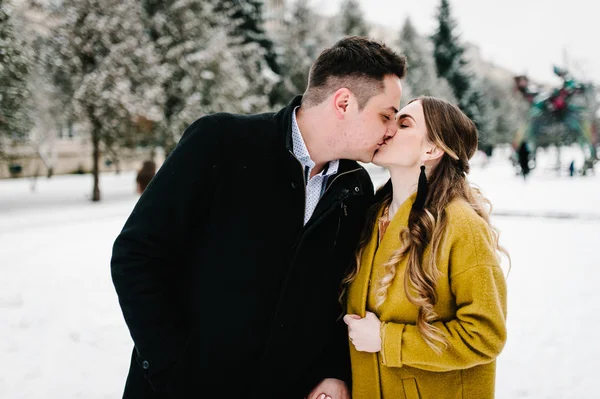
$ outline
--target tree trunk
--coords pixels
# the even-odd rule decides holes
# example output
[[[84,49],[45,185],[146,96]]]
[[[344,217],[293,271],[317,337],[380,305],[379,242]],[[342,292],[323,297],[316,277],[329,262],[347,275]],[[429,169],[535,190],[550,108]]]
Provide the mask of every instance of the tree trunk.
[[[92,133],[93,151],[93,167],[92,171],[93,175],[93,186],[92,201],[96,202],[101,200],[99,185],[99,171],[100,155],[100,151],[99,144],[100,146],[99,134],[95,127]]]
[[[92,171],[93,177],[93,183],[92,202],[98,202],[101,198],[99,185],[100,151],[101,131],[102,127],[101,123],[94,115],[94,109],[92,105],[87,105],[87,114],[91,125],[92,131],[91,133],[93,149],[93,155],[92,153],[93,161]]]

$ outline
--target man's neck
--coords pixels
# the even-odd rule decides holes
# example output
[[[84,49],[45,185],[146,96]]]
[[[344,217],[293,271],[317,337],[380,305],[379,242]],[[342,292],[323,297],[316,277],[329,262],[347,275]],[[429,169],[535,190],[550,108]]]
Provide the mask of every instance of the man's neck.
[[[297,109],[296,118],[299,130],[311,158],[315,165],[311,172],[310,177],[316,175],[322,171],[327,163],[334,159],[331,148],[326,145],[328,128],[321,122],[316,122],[326,120],[318,116],[319,110],[317,106],[310,109],[306,110],[301,107]]]

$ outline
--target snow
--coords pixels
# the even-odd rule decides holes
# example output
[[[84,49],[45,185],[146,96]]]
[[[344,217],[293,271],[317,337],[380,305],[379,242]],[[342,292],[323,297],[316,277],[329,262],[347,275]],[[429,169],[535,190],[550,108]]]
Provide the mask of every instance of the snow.
[[[112,244],[136,201],[133,172],[124,172],[120,175],[106,174],[101,177],[102,203],[90,203],[89,198],[92,182],[90,175],[56,176],[49,180],[40,178],[33,193],[30,179],[0,180],[0,311],[0,398],[120,398],[129,364],[132,342],[122,317],[110,276],[109,265]],[[484,159],[479,156],[474,160],[471,181],[478,184],[495,205],[492,221],[501,231],[500,240],[512,255],[512,268],[508,277],[508,341],[498,360],[497,398],[597,398],[596,374],[600,367],[600,342],[596,338],[600,325],[600,295],[596,285],[600,279],[598,252],[595,245],[600,244],[600,176],[559,176],[549,169],[555,158],[551,152],[541,154],[538,166],[526,181],[516,175],[504,152],[498,152],[484,168]],[[386,173],[376,167],[368,166],[377,185],[385,181]],[[562,151],[566,159],[579,153],[574,150]]]

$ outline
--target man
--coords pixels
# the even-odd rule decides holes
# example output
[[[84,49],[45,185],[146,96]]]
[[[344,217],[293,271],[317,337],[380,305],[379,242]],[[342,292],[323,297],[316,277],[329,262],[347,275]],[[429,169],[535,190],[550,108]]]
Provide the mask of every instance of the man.
[[[135,346],[123,398],[201,398],[214,391],[220,398],[316,398],[325,393],[333,399],[349,398],[350,371],[347,335],[338,298],[341,279],[354,258],[365,212],[373,197],[373,185],[366,171],[356,161],[369,162],[379,147],[396,132],[394,117],[401,101],[401,80],[405,74],[405,59],[381,44],[359,37],[347,37],[322,52],[311,68],[307,90],[279,112],[246,116],[219,113],[202,117],[193,123],[143,193],[114,244],[111,270],[119,301]]]

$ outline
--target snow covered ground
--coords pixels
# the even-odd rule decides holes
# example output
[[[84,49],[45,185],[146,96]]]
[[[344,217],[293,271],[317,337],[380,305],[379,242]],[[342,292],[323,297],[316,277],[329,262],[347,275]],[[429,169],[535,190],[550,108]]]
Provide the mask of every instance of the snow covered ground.
[[[120,398],[128,367],[132,342],[122,317],[110,278],[109,265],[112,243],[137,199],[134,189],[134,173],[128,172],[117,176],[110,174],[101,177],[102,203],[91,203],[88,198],[91,188],[91,176],[56,176],[50,180],[39,179],[35,192],[30,191],[31,179],[0,180],[0,368],[0,399],[33,398]],[[493,221],[501,231],[501,242],[512,254],[512,268],[508,277],[509,299],[508,342],[498,361],[497,398],[598,398],[596,379],[600,364],[600,341],[596,338],[600,329],[600,292],[596,289],[600,281],[600,176],[570,177],[549,170],[555,159],[552,153],[541,154],[538,166],[527,181],[515,176],[506,154],[500,151],[484,166],[480,156],[474,160],[471,180],[479,185],[495,205]],[[376,186],[384,181],[387,174],[375,167],[370,167]],[[578,151],[563,151],[566,166]]]

